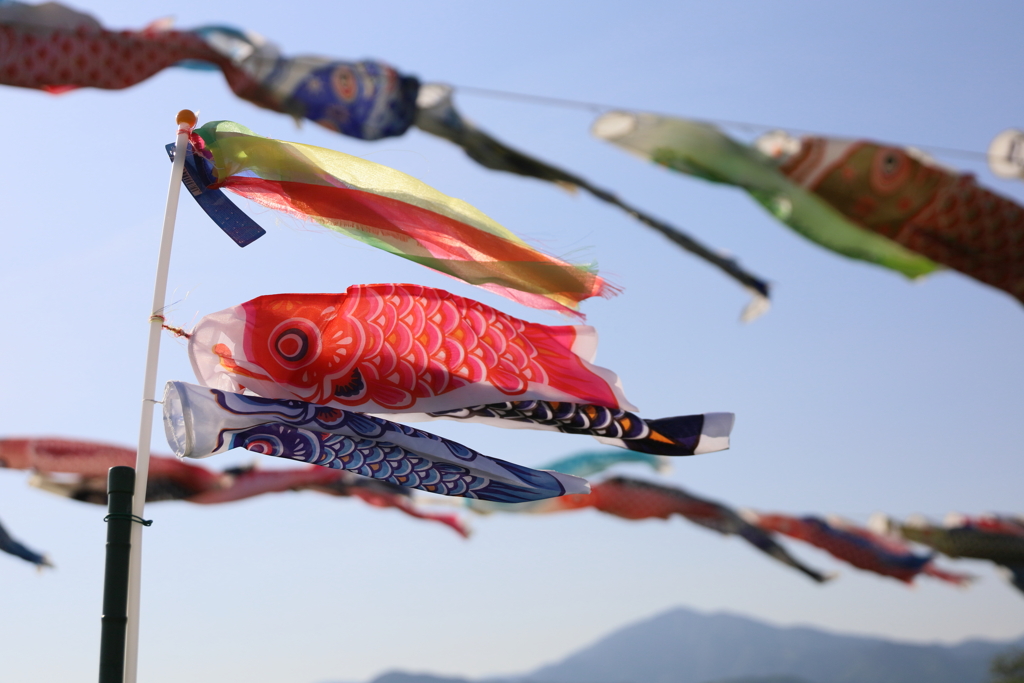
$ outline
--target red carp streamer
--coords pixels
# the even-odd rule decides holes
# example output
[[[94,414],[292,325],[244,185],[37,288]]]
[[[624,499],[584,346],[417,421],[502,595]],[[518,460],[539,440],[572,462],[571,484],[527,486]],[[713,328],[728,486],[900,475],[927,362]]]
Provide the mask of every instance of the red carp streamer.
[[[206,386],[234,392],[247,389],[265,397],[355,407],[367,412],[428,412],[511,400],[544,400],[594,404],[614,408],[631,408],[621,391],[616,374],[591,364],[596,349],[596,333],[590,326],[548,326],[520,320],[478,302],[425,286],[402,284],[353,285],[343,294],[285,294],[264,296],[203,318],[191,335],[189,350],[196,376]]]
[[[591,484],[591,495],[575,494],[524,504],[523,510],[532,513],[548,513],[592,507],[602,512],[626,519],[637,520],[653,518],[668,519],[674,515],[679,515],[694,523],[725,535],[738,535],[763,552],[803,573],[819,583],[828,581],[831,577],[801,563],[772,538],[770,533],[744,520],[739,513],[722,504],[693,495],[679,488],[626,477],[618,476],[597,484]]]

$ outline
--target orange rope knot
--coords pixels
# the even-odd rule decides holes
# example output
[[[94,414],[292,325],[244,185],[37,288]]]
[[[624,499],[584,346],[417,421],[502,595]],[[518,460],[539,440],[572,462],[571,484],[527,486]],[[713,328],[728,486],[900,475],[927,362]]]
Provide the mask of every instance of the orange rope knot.
[[[150,322],[157,322],[161,323],[161,327],[179,337],[187,339],[191,339],[191,334],[187,332],[182,328],[173,326],[166,324],[166,318],[159,314],[155,314],[150,317]]]

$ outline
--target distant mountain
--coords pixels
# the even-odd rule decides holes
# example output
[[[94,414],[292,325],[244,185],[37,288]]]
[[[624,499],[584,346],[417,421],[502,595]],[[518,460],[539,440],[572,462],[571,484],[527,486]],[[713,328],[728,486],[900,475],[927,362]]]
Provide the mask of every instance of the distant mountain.
[[[878,638],[842,635],[804,627],[780,627],[730,614],[706,614],[679,608],[620,629],[558,663],[542,667],[529,674],[492,679],[479,683],[987,683],[989,662],[997,654],[1013,647],[1024,647],[1024,638],[1011,642],[969,641],[953,646],[911,644]],[[475,683],[471,680],[390,671],[370,683]]]
[[[389,672],[374,679],[371,683],[474,683],[464,678],[439,677],[427,674],[412,674],[401,672]],[[752,677],[734,678],[727,680],[718,680],[710,683],[809,683],[808,681],[790,676],[769,676],[767,677]],[[511,683],[511,680],[502,679],[501,683]],[[498,683],[497,678],[487,683]]]
[[[403,672],[388,672],[373,679],[372,683],[473,683],[469,679],[445,677],[440,677],[427,674],[411,674]]]
[[[908,644],[877,638],[840,635],[805,627],[782,628],[739,616],[724,614],[705,614],[679,608],[619,630],[560,662],[539,669],[522,678],[529,683],[699,683],[768,676],[803,678],[808,683],[986,683],[990,658],[1013,645],[1024,645],[1024,638],[1014,643],[970,641],[954,646]]]

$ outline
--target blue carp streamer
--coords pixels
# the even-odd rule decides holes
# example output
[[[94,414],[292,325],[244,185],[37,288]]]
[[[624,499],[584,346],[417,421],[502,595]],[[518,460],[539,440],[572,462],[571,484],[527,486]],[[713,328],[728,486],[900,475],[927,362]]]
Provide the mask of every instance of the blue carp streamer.
[[[382,418],[295,400],[268,399],[170,381],[164,395],[164,423],[169,442],[179,457],[203,457],[241,447],[261,454],[351,471],[360,475],[434,493],[501,502],[525,502],[590,491],[584,480],[555,472],[536,470],[484,455],[456,442]]]

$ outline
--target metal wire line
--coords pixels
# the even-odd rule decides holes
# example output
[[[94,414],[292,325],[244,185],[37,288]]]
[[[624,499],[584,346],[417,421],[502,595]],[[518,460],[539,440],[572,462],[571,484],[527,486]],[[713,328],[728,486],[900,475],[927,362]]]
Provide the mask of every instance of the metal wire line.
[[[469,86],[452,85],[456,90],[466,94],[525,102],[536,104],[586,110],[595,113],[601,113],[614,110],[635,111],[632,108],[572,99],[552,97]],[[729,120],[686,117],[694,121],[747,130],[788,130],[796,132],[823,135],[819,131],[783,126]],[[909,146],[938,153],[978,160],[988,160],[988,153],[933,145],[923,145],[911,144]],[[666,116],[679,116],[675,114],[659,112],[651,112]]]

